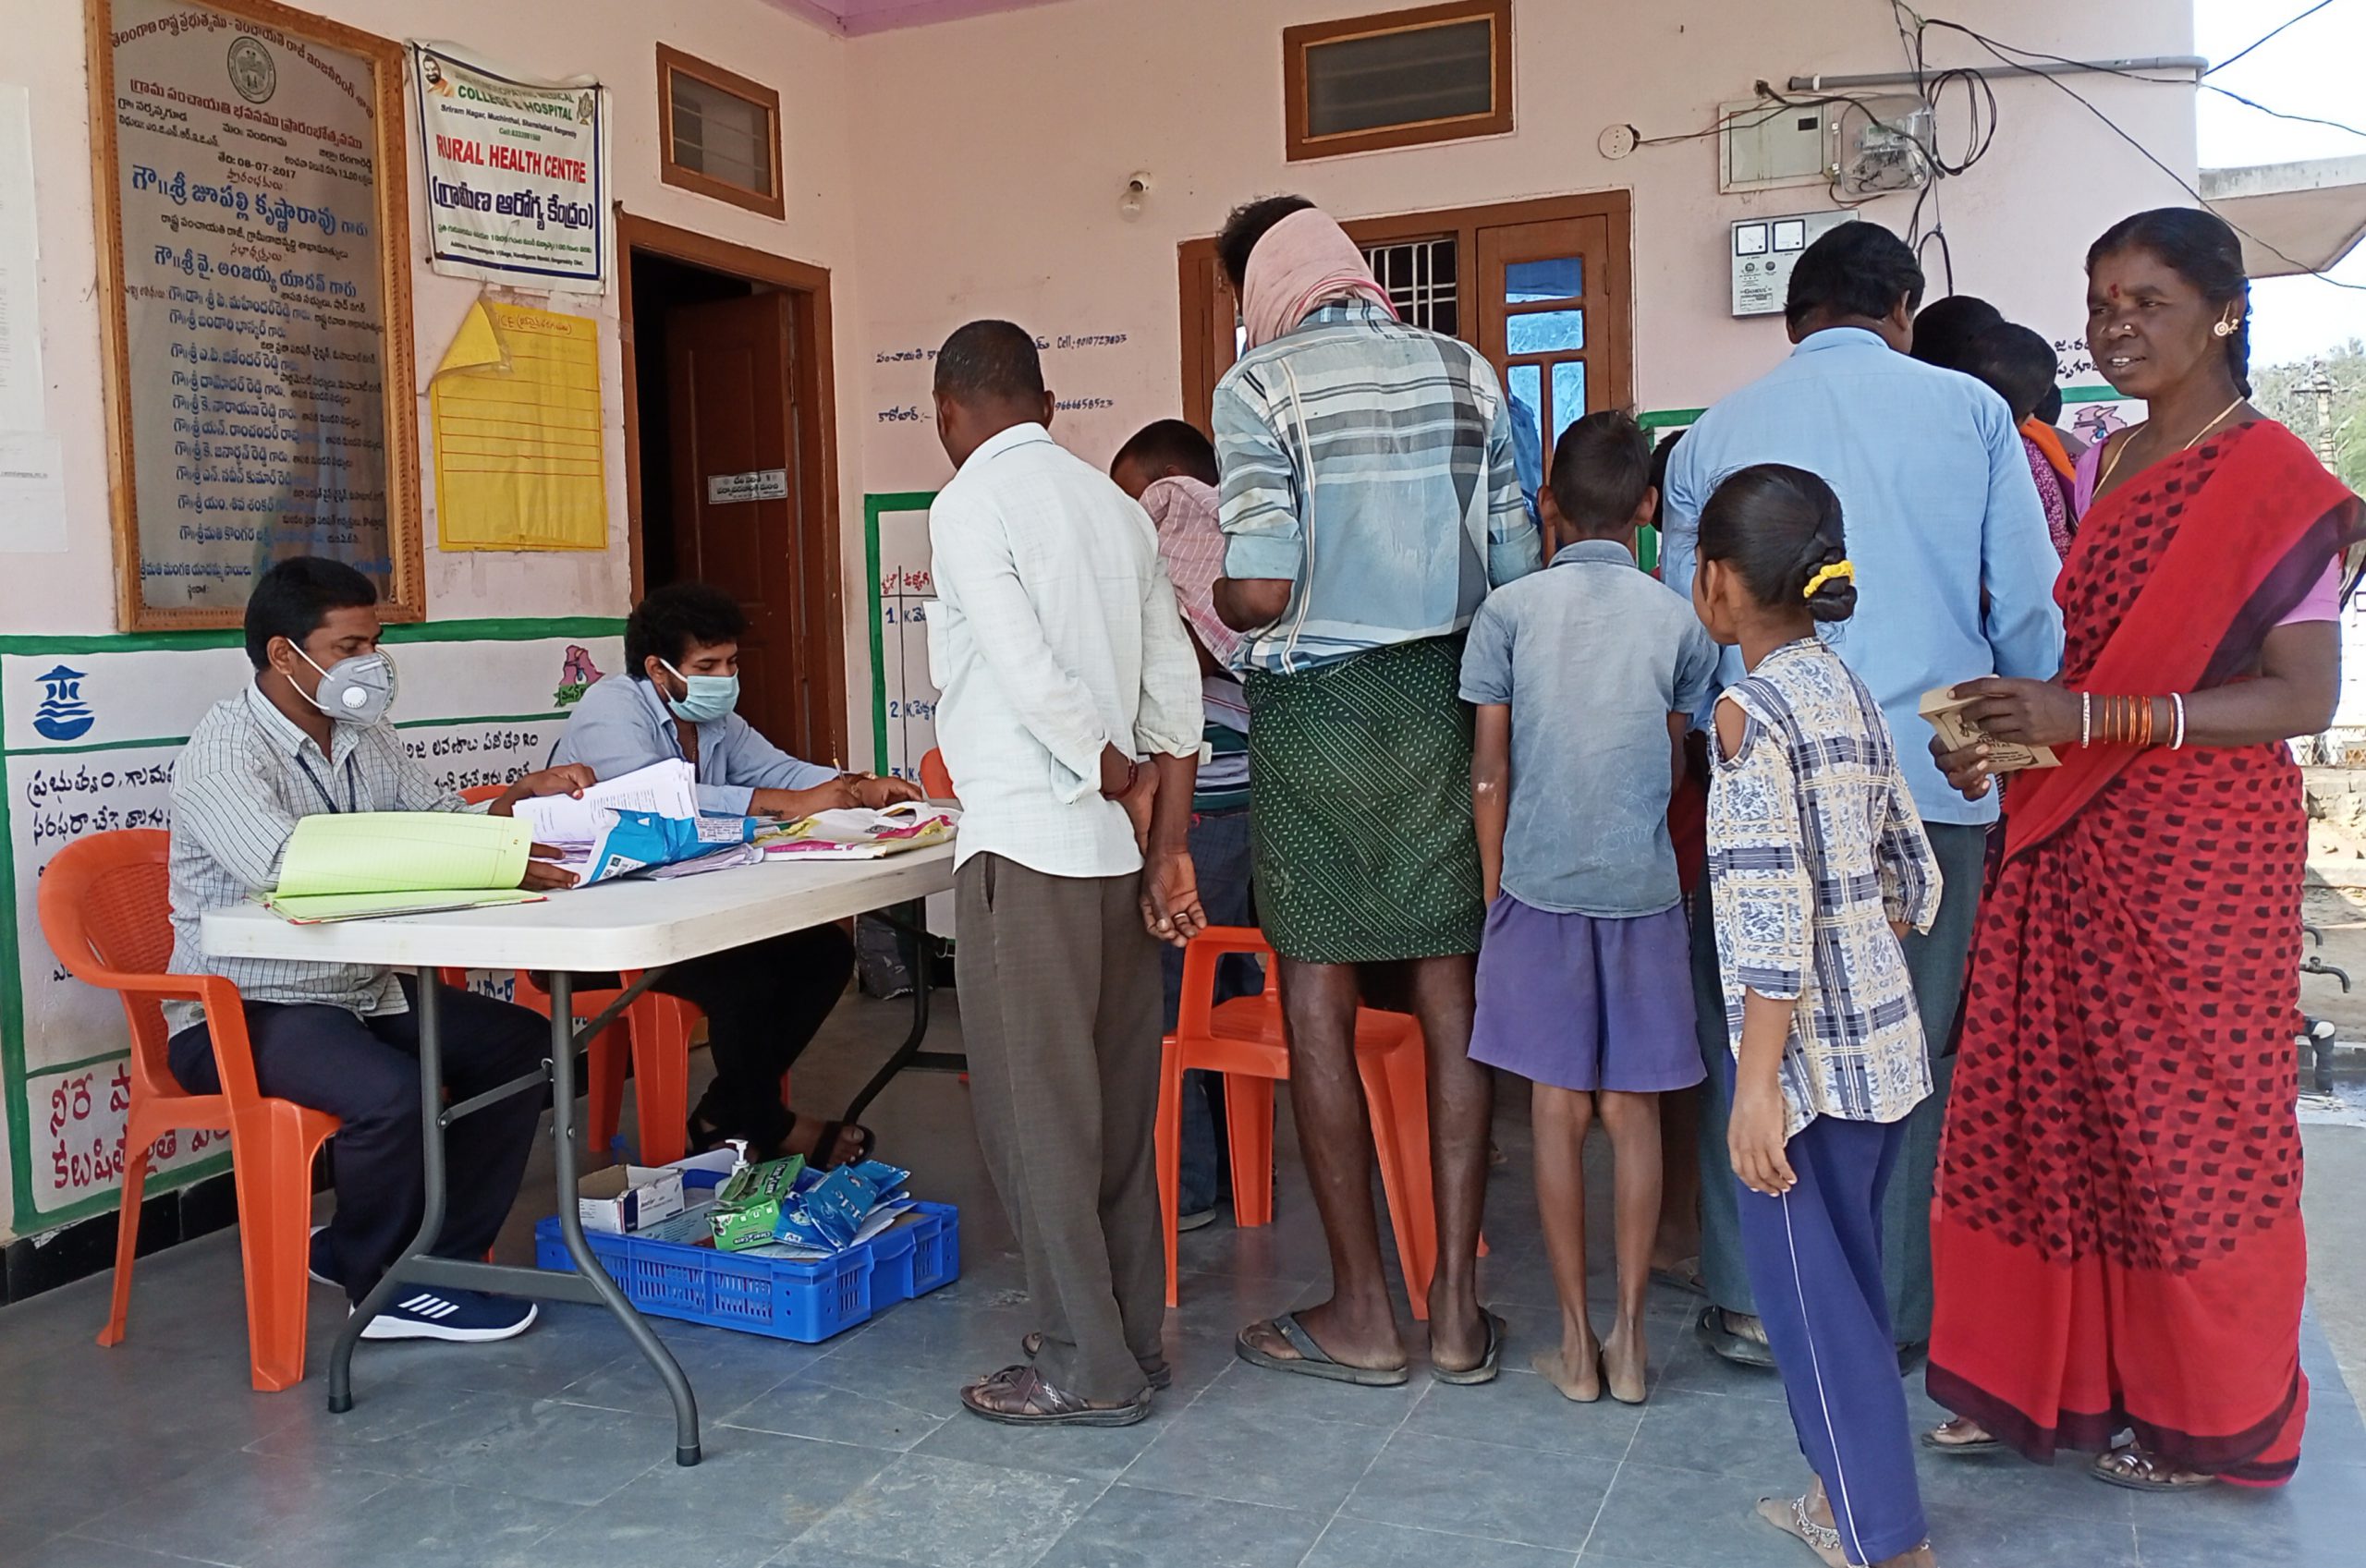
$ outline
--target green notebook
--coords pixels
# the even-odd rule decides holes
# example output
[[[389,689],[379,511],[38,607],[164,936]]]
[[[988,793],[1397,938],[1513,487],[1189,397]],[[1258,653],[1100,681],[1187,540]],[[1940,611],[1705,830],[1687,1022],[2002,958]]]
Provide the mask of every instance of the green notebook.
[[[423,811],[316,814],[299,820],[283,856],[279,885],[264,901],[284,917],[302,923],[534,901],[542,895],[519,890],[532,844],[529,824],[509,818],[473,813]]]

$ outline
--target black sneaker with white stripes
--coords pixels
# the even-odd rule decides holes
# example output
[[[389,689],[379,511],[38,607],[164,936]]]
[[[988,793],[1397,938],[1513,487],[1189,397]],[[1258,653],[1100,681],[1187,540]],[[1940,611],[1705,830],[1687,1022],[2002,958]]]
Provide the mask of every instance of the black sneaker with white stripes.
[[[361,1331],[364,1340],[429,1339],[459,1342],[488,1342],[510,1339],[525,1332],[537,1319],[538,1310],[533,1303],[468,1290],[407,1285],[399,1288],[395,1298]]]

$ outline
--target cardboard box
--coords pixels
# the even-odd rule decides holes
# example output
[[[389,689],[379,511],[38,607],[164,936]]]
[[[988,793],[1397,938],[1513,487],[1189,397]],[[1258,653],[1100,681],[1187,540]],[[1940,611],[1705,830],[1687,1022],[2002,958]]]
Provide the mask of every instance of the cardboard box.
[[[579,1183],[579,1216],[585,1230],[625,1235],[683,1212],[685,1205],[682,1172],[675,1167],[652,1168],[627,1165],[607,1168],[581,1178]]]

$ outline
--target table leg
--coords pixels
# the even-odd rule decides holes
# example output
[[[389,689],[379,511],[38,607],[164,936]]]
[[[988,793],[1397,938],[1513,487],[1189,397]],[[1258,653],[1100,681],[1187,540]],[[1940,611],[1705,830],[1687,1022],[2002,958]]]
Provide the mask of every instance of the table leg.
[[[840,1120],[855,1124],[881,1092],[901,1072],[909,1067],[957,1072],[967,1070],[966,1056],[951,1052],[930,1052],[921,1050],[931,1017],[931,936],[927,928],[924,904],[907,905],[907,921],[894,921],[900,929],[914,932],[918,939],[912,972],[912,1021],[906,1038],[848,1106]]]
[[[333,1413],[345,1414],[352,1408],[350,1365],[365,1327],[387,1303],[403,1279],[403,1264],[430,1253],[442,1230],[446,1208],[446,1179],[443,1129],[443,1083],[440,1033],[440,981],[434,970],[421,969],[416,989],[419,1017],[419,1056],[423,1130],[423,1207],[421,1225],[410,1245],[352,1310],[339,1332],[331,1355],[328,1407]]]
[[[571,1011],[572,975],[561,972],[551,977],[552,1054],[543,1068],[448,1108],[444,1102],[441,1060],[440,978],[434,969],[422,969],[417,984],[423,1136],[423,1215],[419,1234],[348,1319],[331,1355],[329,1409],[341,1414],[352,1409],[351,1360],[364,1328],[405,1282],[441,1284],[500,1294],[605,1306],[664,1380],[676,1409],[677,1465],[699,1464],[701,1452],[694,1395],[677,1364],[592,1254],[582,1232],[577,1203],[575,1076],[579,1037]],[[452,1120],[517,1093],[542,1091],[546,1086],[553,1097],[553,1133],[560,1229],[577,1272],[571,1274],[433,1256],[446,1212],[447,1183],[444,1131]]]
[[[579,1274],[616,1318],[665,1383],[674,1407],[677,1425],[677,1465],[697,1465],[701,1456],[695,1396],[680,1367],[592,1252],[583,1233],[577,1202],[576,1141],[574,1076],[576,1060],[570,974],[561,971],[551,975],[550,993],[555,1051],[552,1065],[554,1109],[553,1135],[560,1228],[564,1244]]]

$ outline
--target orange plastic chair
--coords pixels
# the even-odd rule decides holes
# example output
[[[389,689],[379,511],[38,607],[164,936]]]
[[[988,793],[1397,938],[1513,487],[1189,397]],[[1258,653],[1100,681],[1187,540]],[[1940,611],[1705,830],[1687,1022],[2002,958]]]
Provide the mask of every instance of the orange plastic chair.
[[[300,1382],[304,1373],[312,1169],[315,1154],[340,1124],[337,1117],[260,1094],[241,999],[234,984],[218,977],[165,974],[172,948],[167,871],[168,833],[155,828],[102,833],[68,845],[50,863],[40,881],[37,906],[43,934],[71,974],[87,984],[118,992],[129,1026],[131,1089],[110,1317],[97,1342],[110,1347],[125,1339],[144,1186],[153,1143],[166,1133],[186,1129],[229,1132],[243,1260],[253,1388],[274,1392]],[[217,1095],[190,1095],[170,1073],[162,999],[194,999],[204,1005],[222,1088]]]
[[[921,783],[928,798],[938,801],[956,801],[957,797],[950,773],[944,761],[940,748],[932,748],[923,757],[921,769]]]
[[[1177,1029],[1164,1040],[1155,1147],[1168,1279],[1167,1306],[1177,1306],[1182,1075],[1189,1069],[1224,1074],[1236,1223],[1245,1228],[1271,1223],[1274,1085],[1290,1076],[1282,1019],[1278,966],[1261,931],[1253,928],[1210,927],[1186,949]],[[1436,1260],[1435,1220],[1430,1171],[1425,1048],[1420,1027],[1409,1015],[1362,1008],[1356,1017],[1356,1050],[1384,1194],[1413,1317],[1426,1319],[1428,1289]],[[1232,953],[1259,955],[1266,962],[1263,993],[1213,1004],[1218,959]]]

